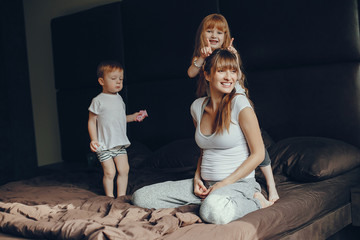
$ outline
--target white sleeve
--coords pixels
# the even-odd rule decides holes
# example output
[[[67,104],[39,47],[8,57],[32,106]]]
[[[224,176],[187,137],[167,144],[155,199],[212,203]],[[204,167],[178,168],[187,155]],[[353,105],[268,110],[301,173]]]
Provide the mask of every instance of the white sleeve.
[[[241,111],[245,108],[248,107],[252,109],[252,107],[248,99],[245,95],[239,94],[241,95],[237,95],[233,101],[234,101],[232,112],[233,110],[235,114],[235,116],[238,116]]]
[[[192,117],[195,122],[197,122],[196,109],[195,111],[196,107],[196,99],[192,104],[190,108],[190,112]]]
[[[90,106],[89,106],[88,110],[94,113],[95,114],[99,114],[100,108],[100,102],[95,99],[93,99]]]
[[[199,98],[195,100],[192,104],[190,109],[192,117],[196,123],[197,122],[198,122],[199,119],[198,119],[201,113],[200,113],[202,108],[202,104],[203,104],[206,97],[201,97],[203,98]]]

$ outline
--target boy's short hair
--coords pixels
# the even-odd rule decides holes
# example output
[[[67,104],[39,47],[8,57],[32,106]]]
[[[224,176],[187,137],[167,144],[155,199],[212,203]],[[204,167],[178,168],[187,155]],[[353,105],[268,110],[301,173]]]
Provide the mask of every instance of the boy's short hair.
[[[112,71],[116,69],[120,69],[118,70],[123,71],[123,67],[122,66],[119,62],[113,61],[104,61],[100,63],[97,68],[97,77],[99,78],[103,78],[105,73]]]

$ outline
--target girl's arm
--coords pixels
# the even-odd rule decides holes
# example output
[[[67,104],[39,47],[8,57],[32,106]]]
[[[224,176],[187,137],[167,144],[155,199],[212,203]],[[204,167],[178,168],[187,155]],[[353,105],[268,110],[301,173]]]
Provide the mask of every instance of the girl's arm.
[[[200,56],[198,57],[194,57],[192,63],[188,69],[188,75],[191,79],[192,78],[198,75],[200,71],[203,64],[204,64],[205,60],[212,52],[211,45],[209,39],[207,39],[207,46],[204,47],[200,49]]]
[[[187,71],[189,77],[192,78],[193,78],[198,75],[205,60],[204,58],[200,56],[199,58],[194,58],[192,62],[192,63],[188,69],[188,73]],[[196,67],[195,65],[196,62]]]
[[[219,182],[214,185],[212,191],[217,188],[218,188],[234,183],[240,179],[245,177],[249,175],[263,160],[265,156],[265,151],[263,141],[261,134],[260,129],[256,115],[252,108],[246,107],[239,113],[239,123],[246,139],[250,152],[249,156],[235,171],[226,178]]]
[[[96,123],[97,119],[97,115],[90,111],[89,110],[88,128],[89,135],[91,140],[90,145],[90,147],[91,151],[96,152],[97,147],[99,147],[99,145],[97,135],[97,128]]]

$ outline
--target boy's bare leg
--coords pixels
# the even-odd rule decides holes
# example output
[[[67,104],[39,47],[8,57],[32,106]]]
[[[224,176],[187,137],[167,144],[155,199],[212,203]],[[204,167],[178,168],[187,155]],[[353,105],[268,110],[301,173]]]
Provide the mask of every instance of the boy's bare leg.
[[[107,196],[115,198],[114,197],[114,192],[113,194],[114,185],[114,179],[116,172],[116,170],[114,162],[112,158],[101,162],[101,163],[103,170],[103,185],[106,197]]]
[[[126,195],[128,180],[129,167],[127,154],[120,154],[114,158],[115,163],[118,175],[117,178],[117,197],[121,196]]]
[[[278,200],[279,198],[279,196],[276,187],[272,170],[271,165],[267,165],[269,166],[260,167],[261,170],[265,177],[267,184],[268,191],[269,195],[269,201],[274,202]]]
[[[274,204],[275,203],[267,200],[266,200],[264,196],[259,192],[255,192],[254,195],[254,199],[255,197],[258,201],[259,199],[260,205],[261,203],[262,208],[265,208],[270,206]]]

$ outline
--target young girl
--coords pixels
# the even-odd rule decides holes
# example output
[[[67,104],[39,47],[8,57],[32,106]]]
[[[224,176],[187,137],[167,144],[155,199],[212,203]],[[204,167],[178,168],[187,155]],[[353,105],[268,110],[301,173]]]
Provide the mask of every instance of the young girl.
[[[257,119],[249,100],[246,95],[236,93],[235,84],[239,79],[240,71],[236,55],[227,50],[217,49],[207,59],[204,68],[204,76],[209,84],[210,96],[196,99],[191,106],[191,114],[196,127],[195,138],[197,144],[200,148],[201,152],[194,178],[177,181],[169,181],[143,187],[134,192],[132,201],[135,205],[146,208],[172,208],[189,204],[200,204],[199,214],[204,221],[217,224],[225,224],[240,218],[249,213],[258,209],[267,207],[273,204],[265,199],[260,192],[260,187],[255,178],[255,169],[264,158],[265,154],[263,141]]]
[[[226,18],[220,14],[212,14],[205,17],[200,24],[197,31],[195,41],[195,46],[193,54],[192,63],[188,69],[188,74],[191,79],[199,75],[198,86],[196,94],[199,97],[210,95],[208,86],[203,74],[203,69],[202,67],[205,62],[205,60],[215,49],[226,49],[235,54],[237,58],[238,63],[241,69],[242,64],[241,59],[237,51],[233,46],[233,38],[231,38],[230,30]],[[269,200],[273,202],[277,201],[279,199],[271,167],[271,161],[266,150],[266,155],[264,161],[259,166],[265,177],[269,195]],[[235,87],[237,93],[248,95],[247,89],[240,85],[237,81]],[[239,77],[240,81],[244,82],[245,77],[242,73],[240,68]]]

